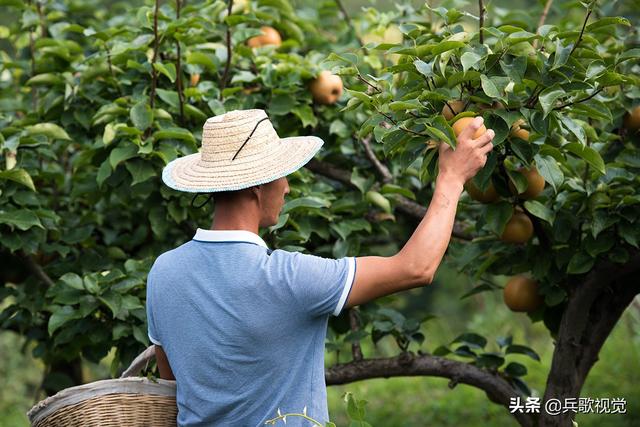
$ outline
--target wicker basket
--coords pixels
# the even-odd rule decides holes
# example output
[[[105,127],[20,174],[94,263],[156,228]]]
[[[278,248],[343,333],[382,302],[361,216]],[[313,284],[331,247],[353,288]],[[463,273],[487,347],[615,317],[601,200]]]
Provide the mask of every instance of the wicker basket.
[[[177,414],[175,381],[159,379],[153,381],[146,378],[130,376],[139,374],[141,369],[154,355],[154,346],[151,346],[137,357],[119,379],[103,380],[65,389],[35,405],[27,414],[33,427],[113,427],[117,426],[138,427],[176,427]]]

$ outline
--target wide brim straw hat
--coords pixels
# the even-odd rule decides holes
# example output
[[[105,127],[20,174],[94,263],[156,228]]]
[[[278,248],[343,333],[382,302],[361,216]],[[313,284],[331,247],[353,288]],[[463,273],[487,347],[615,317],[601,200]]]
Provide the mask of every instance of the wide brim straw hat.
[[[200,152],[175,159],[165,166],[162,175],[163,183],[176,190],[185,192],[202,193],[238,190],[270,182],[294,172],[306,164],[319,150],[323,144],[323,140],[314,136],[279,137],[264,110],[253,109],[251,110],[237,110],[209,118],[203,126],[202,141]]]

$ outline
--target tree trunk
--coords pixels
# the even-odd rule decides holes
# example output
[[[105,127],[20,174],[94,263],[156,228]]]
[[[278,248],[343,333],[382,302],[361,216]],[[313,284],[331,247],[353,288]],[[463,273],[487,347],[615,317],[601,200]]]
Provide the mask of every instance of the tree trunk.
[[[640,259],[637,254],[623,267],[607,264],[589,274],[584,282],[575,284],[570,291],[569,302],[561,321],[550,371],[540,413],[539,427],[571,427],[576,414],[570,411],[556,415],[548,414],[543,404],[551,399],[557,399],[563,404],[566,398],[579,398],[582,387],[590,370],[598,359],[598,355],[607,338],[625,310],[640,291],[640,282],[633,278],[640,268],[638,264]]]

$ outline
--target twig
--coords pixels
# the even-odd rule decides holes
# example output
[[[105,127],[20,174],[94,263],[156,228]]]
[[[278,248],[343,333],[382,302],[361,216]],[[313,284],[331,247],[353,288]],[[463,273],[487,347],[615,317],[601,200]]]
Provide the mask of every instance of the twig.
[[[361,38],[359,37],[357,32],[353,24],[349,15],[346,10],[346,9],[340,0],[335,0],[336,5],[337,5],[349,27],[353,33],[354,36],[361,46],[365,44]],[[368,50],[363,48],[363,50],[366,55],[367,51]]]
[[[229,24],[227,24],[226,29],[226,39],[227,57],[224,72],[220,84],[220,99],[224,98],[223,97],[222,93],[226,86],[231,64],[232,55],[231,46],[231,30]],[[227,12],[229,17],[232,14],[233,0],[229,0]]]
[[[55,286],[54,282],[46,273],[42,268],[30,255],[21,252],[21,257],[25,262],[28,269],[39,279],[48,286],[51,287]]]
[[[156,70],[154,66],[157,60],[159,44],[158,26],[158,22],[159,6],[160,0],[155,0],[155,5],[153,22],[154,40],[154,44],[152,62],[151,66],[152,76],[152,84],[150,94],[150,106],[152,110],[155,105],[155,96],[157,84],[158,75]]]
[[[378,93],[382,93],[382,90],[378,88],[378,87],[371,83],[367,80],[360,74],[358,72],[357,76],[358,80],[362,81],[363,82],[369,86]]]
[[[349,312],[350,328],[353,333],[354,332],[358,331],[359,327],[357,308],[349,308]],[[352,344],[352,350],[353,360],[358,361],[363,359],[363,356],[359,341],[360,340],[354,340]]]
[[[346,21],[350,22],[351,21],[349,16],[344,6],[340,0],[335,0],[335,2],[343,15]]]
[[[389,183],[393,181],[393,177],[389,169],[378,159],[370,145],[370,137],[361,139],[361,141],[365,151],[366,156],[382,176],[383,183]]]
[[[41,37],[46,38],[47,36],[47,30],[45,18],[42,10],[42,6],[39,1],[36,1],[36,7],[38,15],[40,20],[41,30]]]
[[[543,26],[545,22],[553,0],[547,0],[537,26],[536,35],[539,31],[541,26]],[[536,49],[538,43],[538,39],[535,39],[533,43],[533,48]],[[542,46],[541,50],[544,50],[544,46]]]
[[[485,6],[484,8],[483,0],[479,0],[479,40],[480,44],[483,44],[484,42],[483,32],[484,22]]]
[[[584,31],[591,13],[592,13],[594,7],[597,1],[593,0],[591,4],[589,5],[588,9],[581,31],[577,40],[569,54],[569,56],[573,53],[578,46],[580,42],[582,39]]]
[[[107,55],[107,61],[109,70],[112,77],[114,81],[120,95],[122,96],[123,94],[122,88],[115,74],[110,56],[111,56],[110,50],[105,40],[104,45]]]
[[[577,100],[578,101],[569,102],[553,108],[553,110],[559,110],[568,106],[577,104],[588,100],[592,98],[602,91],[604,89],[602,88],[601,88],[597,90],[592,94],[584,98]]]
[[[176,81],[176,87],[178,94],[179,100],[179,104],[180,118],[181,124],[183,127],[185,123],[184,112],[184,97],[182,81],[181,62],[181,50],[180,41],[176,38],[176,52],[177,50],[176,69],[177,74]],[[180,19],[181,5],[181,0],[176,0],[176,19]]]

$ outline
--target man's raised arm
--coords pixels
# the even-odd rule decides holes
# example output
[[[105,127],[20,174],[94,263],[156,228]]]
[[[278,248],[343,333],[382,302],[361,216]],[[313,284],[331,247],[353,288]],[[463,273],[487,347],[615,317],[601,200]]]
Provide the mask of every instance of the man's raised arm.
[[[453,228],[457,206],[465,182],[473,177],[485,165],[488,152],[493,148],[491,141],[495,134],[490,129],[477,139],[471,139],[475,132],[482,124],[481,118],[477,118],[458,136],[456,149],[452,150],[447,144],[441,143],[439,149],[439,170],[434,193],[426,214],[410,238],[397,254],[390,257],[370,256],[356,257],[356,275],[346,306],[351,307],[393,293],[431,283],[449,243]]]

